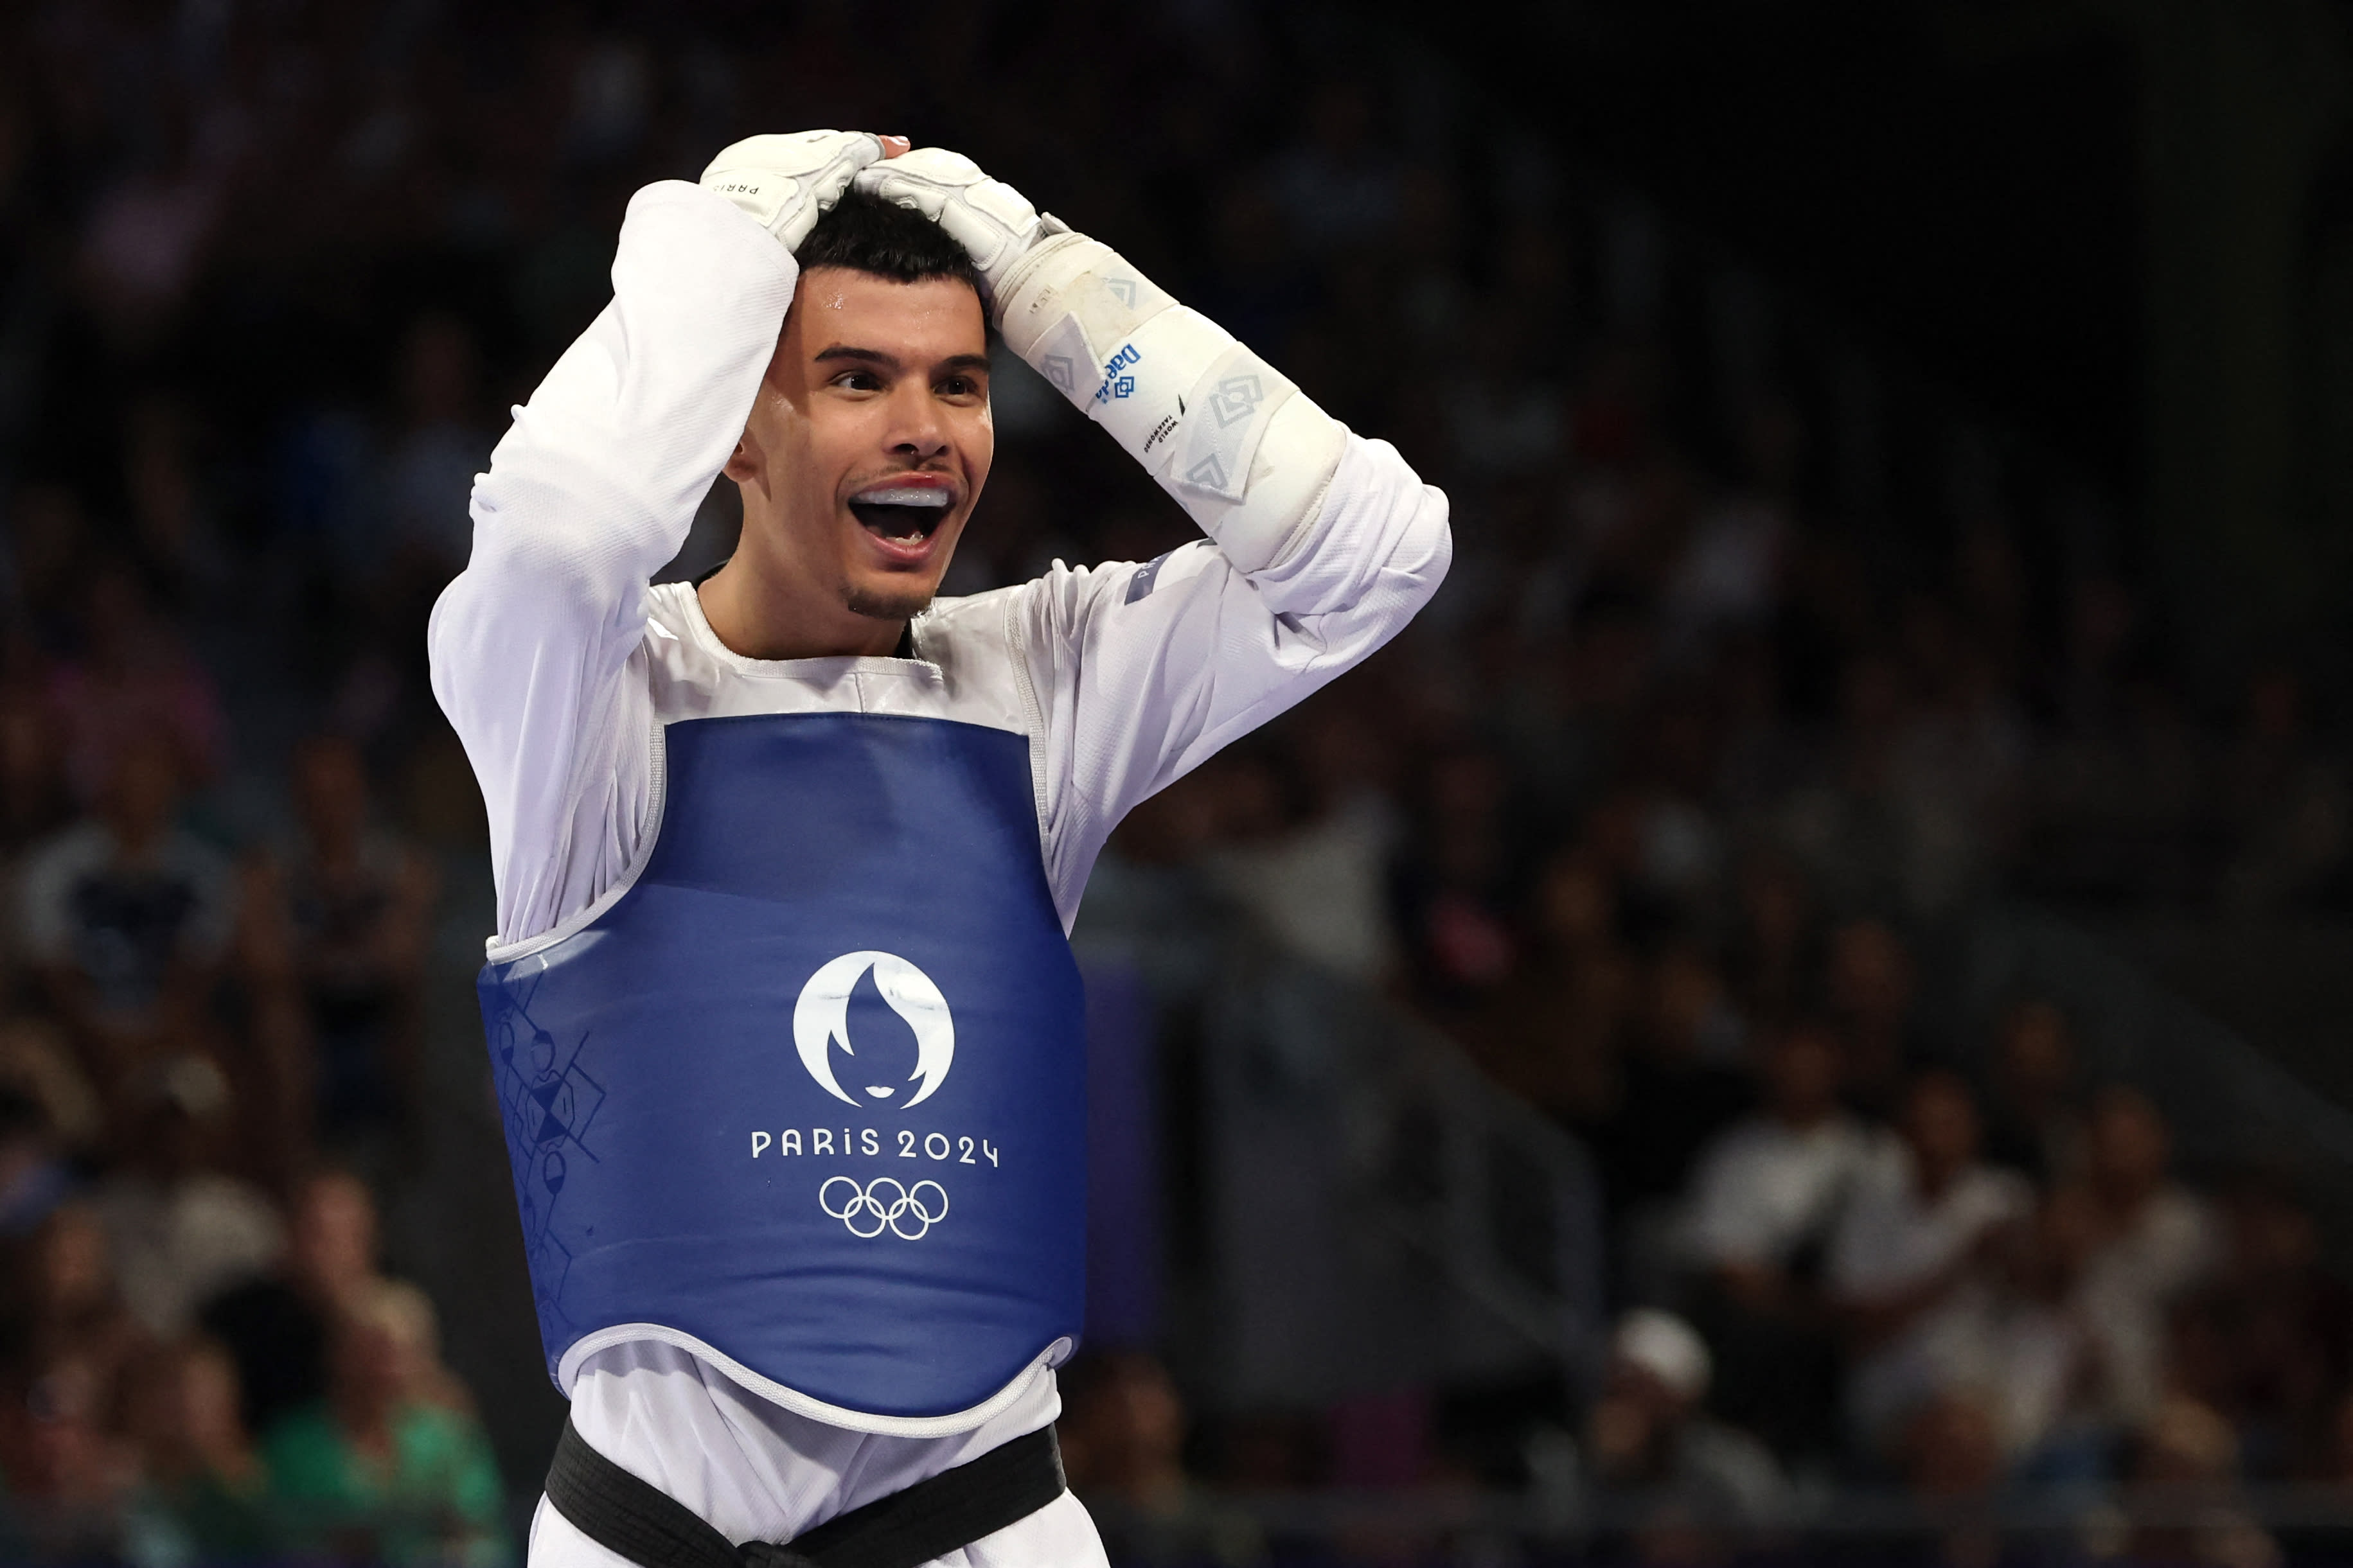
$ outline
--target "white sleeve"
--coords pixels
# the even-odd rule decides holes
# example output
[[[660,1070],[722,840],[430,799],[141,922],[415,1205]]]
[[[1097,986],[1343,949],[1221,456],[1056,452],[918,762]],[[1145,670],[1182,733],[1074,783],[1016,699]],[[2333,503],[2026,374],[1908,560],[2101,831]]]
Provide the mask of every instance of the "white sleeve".
[[[473,546],[469,565],[438,599],[427,631],[434,691],[467,749],[487,806],[502,941],[536,935],[586,907],[622,872],[643,831],[651,795],[651,696],[628,671],[644,634],[649,579],[681,548],[697,509],[733,447],[776,342],[797,268],[778,242],[724,198],[678,181],[643,188],[631,201],[612,268],[615,299],[534,391],[472,490]]]
[[[1253,574],[1240,571],[1212,541],[1198,541],[1148,563],[1055,571],[1024,589],[1014,606],[1033,685],[1045,710],[1044,806],[1050,877],[1065,921],[1073,916],[1090,868],[1113,826],[1137,804],[1365,658],[1395,636],[1437,589],[1451,556],[1446,497],[1420,480],[1388,443],[1348,436],[1317,511],[1278,557]]]

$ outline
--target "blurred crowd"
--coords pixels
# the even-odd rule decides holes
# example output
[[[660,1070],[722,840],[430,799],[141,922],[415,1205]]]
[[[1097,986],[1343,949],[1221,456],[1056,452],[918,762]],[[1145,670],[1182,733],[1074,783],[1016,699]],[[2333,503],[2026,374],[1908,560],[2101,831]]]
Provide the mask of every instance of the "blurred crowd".
[[[2229,683],[2182,668],[2125,534],[1984,467],[1912,484],[1753,295],[1694,286],[1648,209],[1596,191],[1414,35],[1314,9],[913,4],[885,35],[862,7],[343,5],[307,0],[63,0],[0,9],[0,1480],[39,1528],[182,1531],[199,1559],[307,1540],[413,1560],[507,1551],[501,1484],[420,1291],[381,1270],[373,1215],[416,1173],[427,978],[446,865],[480,866],[479,802],[424,683],[423,617],[468,549],[466,496],[512,404],[596,310],[626,196],[754,130],[863,124],[964,149],[1255,345],[1360,433],[1391,438],[1453,501],[1458,558],[1440,602],[1373,664],[1147,805],[1114,842],[1105,869],[1231,909],[1269,943],[1398,997],[1592,1150],[1608,1202],[1610,1299],[1624,1312],[1599,1388],[1531,1436],[1506,1483],[1655,1503],[1654,1557],[1688,1528],[1776,1518],[1806,1486],[1866,1480],[1946,1500],[2021,1488],[2353,1479],[2353,1312],[2302,1195],[2261,1165],[2186,1180],[2143,1089],[2089,1079],[2077,1017],[2021,995],[1992,1039],[1961,1039],[1919,1004],[1921,962],[1957,914],[1994,895],[2257,915],[2337,906],[2347,892],[2348,781],[2290,663]],[[1263,1542],[1198,1498],[1192,1474],[1261,1488],[1347,1479],[1443,1483],[1444,1454],[1351,1471],[1346,1421],[1187,1440],[1182,1397],[1158,1363],[1125,1355],[1073,1375],[1071,1468],[1148,1551],[1156,1519],[1204,1521],[1182,1552],[1240,1561]],[[949,585],[967,593],[1070,561],[1150,557],[1187,538],[1183,518],[1034,378],[1008,363],[997,380],[998,464]],[[2277,1545],[2227,1516],[2143,1553],[2252,1563]],[[735,515],[722,485],[677,570],[723,558]],[[335,1535],[368,1509],[391,1521],[370,1547]]]

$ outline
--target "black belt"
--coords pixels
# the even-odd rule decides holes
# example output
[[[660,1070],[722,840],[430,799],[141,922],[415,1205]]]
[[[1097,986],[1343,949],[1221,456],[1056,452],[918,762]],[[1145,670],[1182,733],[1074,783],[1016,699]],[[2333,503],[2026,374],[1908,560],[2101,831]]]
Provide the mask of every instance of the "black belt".
[[[738,1547],[690,1509],[594,1450],[567,1418],[545,1485],[548,1500],[589,1539],[645,1568],[915,1568],[1018,1521],[1056,1500],[1067,1489],[1058,1445],[1051,1426],[1012,1440],[957,1467],[834,1518],[785,1543],[752,1542]]]

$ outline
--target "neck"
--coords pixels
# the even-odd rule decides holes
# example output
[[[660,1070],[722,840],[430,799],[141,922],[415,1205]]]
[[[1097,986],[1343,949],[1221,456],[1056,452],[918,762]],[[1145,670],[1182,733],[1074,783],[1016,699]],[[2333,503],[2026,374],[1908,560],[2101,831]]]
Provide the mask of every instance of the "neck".
[[[741,657],[766,660],[845,656],[889,656],[898,647],[907,622],[864,616],[851,609],[835,593],[775,553],[768,528],[755,529],[748,514],[737,552],[696,591],[705,616],[721,643]]]

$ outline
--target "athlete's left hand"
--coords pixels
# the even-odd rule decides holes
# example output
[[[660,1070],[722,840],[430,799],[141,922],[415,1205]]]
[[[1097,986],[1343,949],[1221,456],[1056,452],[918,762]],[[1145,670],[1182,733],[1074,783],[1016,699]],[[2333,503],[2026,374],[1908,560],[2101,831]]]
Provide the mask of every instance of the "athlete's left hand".
[[[939,224],[969,252],[994,298],[1001,298],[1000,283],[1018,259],[1044,237],[1070,232],[1059,219],[1039,213],[1029,201],[1012,187],[986,174],[971,159],[935,146],[860,168],[854,181],[856,187],[917,211]]]

